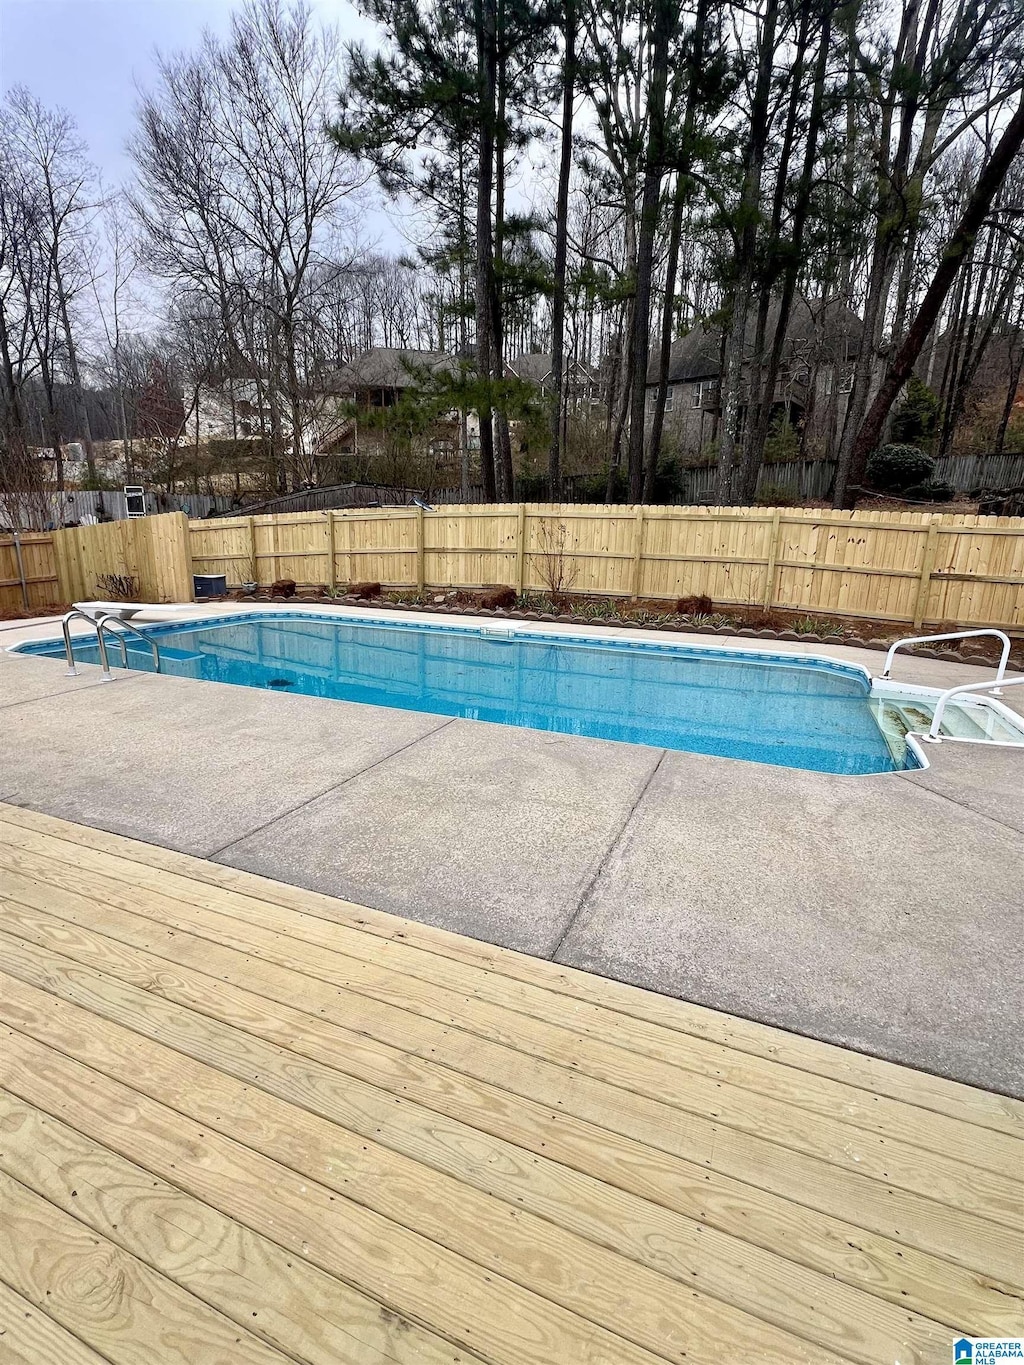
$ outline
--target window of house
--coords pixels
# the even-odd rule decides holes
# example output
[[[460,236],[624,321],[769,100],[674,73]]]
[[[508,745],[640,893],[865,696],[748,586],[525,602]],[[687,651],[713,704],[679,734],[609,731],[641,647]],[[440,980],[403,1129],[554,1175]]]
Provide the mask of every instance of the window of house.
[[[852,392],[854,380],[854,374],[852,370],[847,370],[840,374],[838,388],[838,392],[844,394],[848,394]]]
[[[666,393],[665,409],[667,413],[673,411],[674,399],[674,386],[668,386]]]
[[[693,385],[691,391],[691,404],[692,408],[697,409],[702,406],[702,393],[703,385],[698,382]]]
[[[656,408],[657,394],[657,387],[653,386],[647,389],[647,410],[649,414],[653,414]]]

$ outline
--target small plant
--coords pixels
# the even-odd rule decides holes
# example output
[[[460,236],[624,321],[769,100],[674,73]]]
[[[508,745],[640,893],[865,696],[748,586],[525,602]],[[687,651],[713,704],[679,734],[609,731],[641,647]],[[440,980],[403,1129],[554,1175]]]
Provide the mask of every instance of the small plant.
[[[938,419],[940,404],[937,395],[916,376],[912,376],[908,383],[904,402],[896,412],[892,424],[892,435],[895,442],[917,444],[922,442],[929,443],[935,432]]]
[[[801,616],[789,622],[789,628],[798,634],[814,634],[827,637],[841,637],[844,632],[832,622],[816,618],[812,616]]]
[[[139,582],[136,577],[128,573],[110,573],[99,575],[96,580],[96,588],[98,595],[105,596],[108,600],[131,601],[137,601],[139,593]]]
[[[259,568],[255,543],[252,541],[242,565],[241,572],[242,577],[241,586],[242,591],[249,596],[255,593],[259,586]]]
[[[779,463],[797,460],[800,454],[800,439],[799,434],[783,414],[779,414],[773,420],[764,444],[763,460],[766,464]]]
[[[565,597],[571,591],[578,575],[579,567],[569,548],[570,538],[568,527],[564,521],[552,522],[545,520],[541,525],[539,537],[540,545],[540,575],[547,588],[556,612],[560,611]]]
[[[883,492],[900,493],[915,485],[930,481],[934,473],[936,463],[933,457],[917,447],[911,445],[894,443],[881,447],[872,454],[868,462],[866,474],[870,486]]]
[[[768,483],[759,491],[755,500],[758,506],[769,507],[793,507],[799,505],[801,500],[798,495],[784,485],[777,483]]]

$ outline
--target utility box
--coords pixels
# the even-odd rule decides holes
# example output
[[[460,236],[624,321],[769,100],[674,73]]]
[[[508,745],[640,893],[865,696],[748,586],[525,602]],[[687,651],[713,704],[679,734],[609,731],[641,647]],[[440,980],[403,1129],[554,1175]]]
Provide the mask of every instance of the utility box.
[[[193,575],[194,596],[197,601],[214,598],[226,595],[227,591],[226,576],[222,574],[210,574],[208,575]]]

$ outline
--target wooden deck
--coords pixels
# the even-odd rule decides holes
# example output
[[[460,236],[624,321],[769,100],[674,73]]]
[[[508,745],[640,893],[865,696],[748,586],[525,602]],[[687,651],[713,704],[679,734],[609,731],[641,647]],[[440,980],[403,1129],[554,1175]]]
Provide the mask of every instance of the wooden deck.
[[[1024,1323],[1022,1223],[1024,1104],[195,859],[0,804],[0,1360],[44,1365],[398,1362],[402,1365],[654,1365],[658,1362],[948,1362],[955,1335],[1019,1335]]]

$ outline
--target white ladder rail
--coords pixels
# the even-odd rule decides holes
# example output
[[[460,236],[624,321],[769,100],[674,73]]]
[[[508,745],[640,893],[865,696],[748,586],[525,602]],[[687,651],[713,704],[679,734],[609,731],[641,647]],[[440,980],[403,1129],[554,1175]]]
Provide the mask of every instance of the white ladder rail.
[[[1002,648],[1000,662],[998,666],[994,683],[999,684],[1004,677],[1008,663],[1011,644],[1009,637],[1003,631],[992,628],[979,628],[943,634],[915,637],[909,637],[896,641],[888,650],[881,678],[888,681],[894,656],[902,647],[920,643],[929,643],[937,641],[969,638],[983,636],[994,636],[1002,641]],[[993,695],[1000,695],[997,689]]]
[[[969,692],[991,691],[995,695],[1001,695],[1000,691],[996,686],[996,681],[1000,681],[1006,687],[1024,684],[1024,675],[1008,679],[1001,677],[995,681],[987,681],[957,685],[943,692],[936,702],[931,724],[927,735],[922,737],[928,742],[937,743],[943,739],[940,733],[941,721],[948,702],[956,695]]]
[[[122,630],[113,632],[120,646],[123,668],[128,669],[127,648],[123,633],[129,631],[143,640],[151,649],[155,671],[159,673],[162,669],[159,647],[156,641],[131,623],[109,613],[97,612],[91,614],[76,607],[64,616],[61,623],[66,659],[68,666],[66,677],[78,677],[70,628],[70,623],[77,619],[85,620],[95,628],[101,664],[101,681],[114,681],[106,646],[105,629],[112,629],[112,623],[119,625]]]

